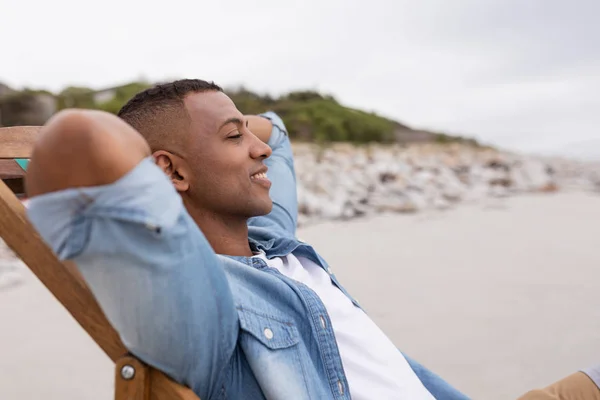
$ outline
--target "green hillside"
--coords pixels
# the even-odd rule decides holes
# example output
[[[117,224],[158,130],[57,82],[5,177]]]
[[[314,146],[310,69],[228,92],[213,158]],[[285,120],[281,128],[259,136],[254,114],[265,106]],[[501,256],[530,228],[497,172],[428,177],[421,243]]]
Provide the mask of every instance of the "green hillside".
[[[335,98],[312,91],[296,91],[274,98],[241,88],[225,90],[242,112],[248,114],[254,114],[270,110],[277,112],[283,119],[293,139],[320,143],[333,142],[344,142],[363,143],[374,142],[383,143],[406,142],[464,142],[474,145],[479,145],[472,139],[413,129],[405,125],[378,115],[347,107],[339,103]],[[128,99],[151,84],[144,82],[133,82],[128,84],[102,90],[94,90],[83,87],[69,87],[57,94],[34,90],[10,91],[4,90],[4,95],[0,94],[0,124],[6,126],[32,124],[42,124],[49,114],[64,108],[84,108],[101,109],[115,114]],[[44,97],[45,113],[37,110],[42,97]],[[54,100],[53,110],[47,110],[49,101]]]

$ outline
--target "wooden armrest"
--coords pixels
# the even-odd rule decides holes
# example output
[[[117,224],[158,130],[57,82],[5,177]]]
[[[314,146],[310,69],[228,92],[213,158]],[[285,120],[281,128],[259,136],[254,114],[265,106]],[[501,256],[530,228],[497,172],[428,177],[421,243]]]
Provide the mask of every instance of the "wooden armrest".
[[[42,127],[40,126],[20,126],[18,127],[8,127],[0,128],[0,159],[30,158],[33,146],[39,135]]]

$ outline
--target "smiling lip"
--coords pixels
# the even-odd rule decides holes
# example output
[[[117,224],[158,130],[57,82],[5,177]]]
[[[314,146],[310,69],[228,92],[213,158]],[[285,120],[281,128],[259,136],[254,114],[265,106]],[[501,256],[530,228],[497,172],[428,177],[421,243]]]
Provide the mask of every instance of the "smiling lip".
[[[260,185],[268,189],[271,187],[271,182],[268,178],[266,172],[267,172],[267,168],[265,167],[263,168],[262,168],[257,172],[250,176],[250,178],[252,182]]]

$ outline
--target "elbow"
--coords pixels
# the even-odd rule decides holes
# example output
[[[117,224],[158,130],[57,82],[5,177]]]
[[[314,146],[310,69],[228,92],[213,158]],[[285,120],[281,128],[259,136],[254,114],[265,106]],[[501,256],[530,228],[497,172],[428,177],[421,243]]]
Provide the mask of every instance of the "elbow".
[[[38,140],[34,146],[26,178],[26,190],[29,197],[70,188],[100,185],[112,183],[136,165],[149,151],[146,143],[141,136],[124,122],[110,114],[98,111],[68,109],[55,114],[45,125]]]

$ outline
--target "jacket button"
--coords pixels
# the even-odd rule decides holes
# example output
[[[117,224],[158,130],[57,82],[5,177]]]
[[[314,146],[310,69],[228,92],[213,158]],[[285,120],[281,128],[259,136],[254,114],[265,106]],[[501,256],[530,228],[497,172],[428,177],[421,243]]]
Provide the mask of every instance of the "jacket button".
[[[343,395],[344,393],[344,388],[342,383],[341,380],[338,380],[338,387],[340,395]]]
[[[270,340],[272,339],[274,335],[271,329],[267,328],[264,329],[264,334],[267,339]]]

